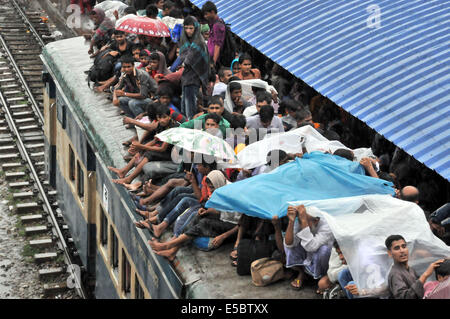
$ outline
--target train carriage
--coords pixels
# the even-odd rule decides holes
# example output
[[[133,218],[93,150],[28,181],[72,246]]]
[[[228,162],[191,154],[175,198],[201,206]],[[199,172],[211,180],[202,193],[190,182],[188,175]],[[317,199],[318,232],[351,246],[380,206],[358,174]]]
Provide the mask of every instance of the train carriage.
[[[231,242],[212,252],[201,251],[189,245],[182,247],[174,264],[153,252],[147,242],[152,237],[148,231],[135,228],[134,222],[140,219],[130,196],[122,185],[114,184],[108,166],[121,167],[127,164],[122,157],[127,154],[121,143],[133,137],[133,132],[124,127],[119,108],[115,107],[103,94],[95,92],[88,87],[86,72],[93,63],[87,54],[88,46],[82,36],[50,43],[46,46],[41,56],[46,70],[45,106],[45,137],[47,166],[50,182],[58,191],[58,202],[70,230],[89,281],[94,284],[95,298],[297,298],[314,296],[312,286],[300,292],[288,289],[285,282],[274,283],[269,289],[254,287],[250,276],[240,277],[230,264],[229,253],[233,246]],[[163,240],[170,237],[169,233],[163,236]]]

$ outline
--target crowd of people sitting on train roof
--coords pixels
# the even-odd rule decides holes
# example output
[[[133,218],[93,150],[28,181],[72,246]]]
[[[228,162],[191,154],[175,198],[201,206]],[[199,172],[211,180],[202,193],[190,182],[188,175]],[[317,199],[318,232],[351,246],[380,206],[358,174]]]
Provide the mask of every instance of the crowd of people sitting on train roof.
[[[200,248],[202,244],[196,239],[211,238],[208,247],[217,248],[225,242],[232,242],[231,265],[236,267],[240,274],[249,273],[250,259],[245,263],[243,254],[248,254],[248,245],[258,245],[264,256],[277,258],[287,268],[292,269],[290,286],[294,289],[301,289],[307,276],[318,280],[317,292],[321,294],[339,286],[349,299],[359,295],[344,257],[325,220],[310,216],[302,205],[289,207],[285,218],[265,220],[243,214],[223,212],[204,206],[215,190],[228,184],[268,172],[302,155],[302,150],[295,154],[287,154],[279,149],[268,153],[268,164],[252,169],[221,169],[217,163],[206,155],[196,164],[177,164],[173,162],[173,146],[158,139],[157,134],[176,127],[203,130],[226,141],[237,152],[250,143],[250,132],[256,132],[256,141],[273,132],[286,132],[309,124],[329,140],[338,140],[349,147],[369,145],[378,158],[363,158],[360,162],[369,176],[385,179],[394,183],[398,198],[421,205],[435,235],[450,245],[450,203],[440,207],[443,201],[436,198],[439,186],[431,174],[412,158],[327,99],[268,59],[255,66],[254,60],[261,60],[261,55],[232,35],[219,15],[214,3],[208,0],[199,11],[181,1],[136,1],[124,10],[123,15],[142,15],[168,23],[173,37],[152,37],[123,32],[115,29],[117,25],[100,9],[88,7],[90,17],[97,26],[90,36],[85,37],[91,41],[89,53],[95,62],[88,75],[96,92],[104,92],[121,111],[124,125],[131,129],[140,129],[144,133],[122,144],[128,148],[127,165],[121,168],[108,167],[119,177],[113,181],[129,189],[137,207],[136,212],[144,218],[135,227],[149,230],[153,237],[149,243],[154,252],[173,261],[179,249],[187,242],[195,242]],[[408,248],[402,236],[396,235],[386,239],[386,247],[395,264],[389,276],[390,296],[396,298],[423,298],[440,282],[449,280],[449,259],[436,261],[419,277],[408,265]],[[332,154],[353,161],[355,156],[349,149],[340,149]],[[244,80],[255,80],[250,84],[252,97],[243,97]],[[157,240],[170,228],[174,236],[164,243]],[[229,128],[241,129],[242,135],[226,135]],[[438,282],[426,282],[434,270]],[[278,162],[270,163],[275,154]]]

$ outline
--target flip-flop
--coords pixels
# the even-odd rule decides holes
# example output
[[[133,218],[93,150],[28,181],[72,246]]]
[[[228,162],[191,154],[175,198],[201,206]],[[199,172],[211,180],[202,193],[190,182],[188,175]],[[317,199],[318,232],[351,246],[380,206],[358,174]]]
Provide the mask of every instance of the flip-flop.
[[[293,281],[291,281],[290,286],[291,289],[296,290],[301,290],[303,288],[303,284],[302,280],[301,280],[297,278]],[[294,282],[298,284],[298,286],[294,286],[292,283]]]
[[[236,260],[232,260],[231,262],[231,266],[236,267],[237,267],[237,258]]]
[[[237,253],[237,247],[234,247],[231,252],[230,255],[229,256],[232,261],[236,261],[237,260],[237,256],[235,257],[231,256],[231,253],[233,253],[235,250]]]

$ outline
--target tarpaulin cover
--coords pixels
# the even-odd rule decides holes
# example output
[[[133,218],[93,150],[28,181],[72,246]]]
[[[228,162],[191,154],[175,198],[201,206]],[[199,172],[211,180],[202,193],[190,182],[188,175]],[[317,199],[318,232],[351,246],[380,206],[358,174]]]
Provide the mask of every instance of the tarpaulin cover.
[[[409,251],[409,265],[415,270],[418,275],[422,274],[431,263],[439,259],[450,257],[450,247],[432,233],[423,211],[417,204],[384,195],[365,195],[346,198],[339,198],[315,201],[304,201],[290,202],[290,205],[305,205],[308,213],[313,216],[318,216],[326,219],[344,255],[355,283],[365,296],[376,295],[384,295],[387,288],[387,278],[393,262],[388,255],[384,240],[391,235],[400,235],[404,237],[407,243]],[[428,280],[436,280],[433,275]]]
[[[359,163],[350,161],[339,156],[318,152],[313,152],[304,155],[302,159],[298,158],[293,162],[282,165],[270,173],[258,175],[217,189],[206,204],[207,208],[211,207],[222,211],[234,211],[261,218],[270,219],[274,216],[282,217],[286,215],[289,201],[304,200],[314,200],[354,196],[368,194],[394,194],[393,184],[384,180],[370,177],[364,175],[364,169]]]

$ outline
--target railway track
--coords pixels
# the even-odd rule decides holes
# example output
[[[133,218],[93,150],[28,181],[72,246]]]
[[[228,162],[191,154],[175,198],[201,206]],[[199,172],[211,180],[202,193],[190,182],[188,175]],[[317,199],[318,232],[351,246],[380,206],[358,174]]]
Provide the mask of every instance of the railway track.
[[[74,287],[79,297],[84,298],[88,297],[82,283],[83,269],[68,229],[59,210],[56,196],[57,192],[49,186],[45,170],[44,118],[42,114],[44,84],[42,80],[43,67],[39,55],[44,45],[51,40],[47,25],[41,21],[41,12],[24,12],[16,0],[5,1],[1,0],[0,7],[0,162],[3,178],[7,183],[10,193],[10,206],[17,215],[21,222],[23,234],[29,239],[28,250],[32,252],[34,261],[39,266],[39,277],[44,286],[44,292],[48,297],[65,292]]]

